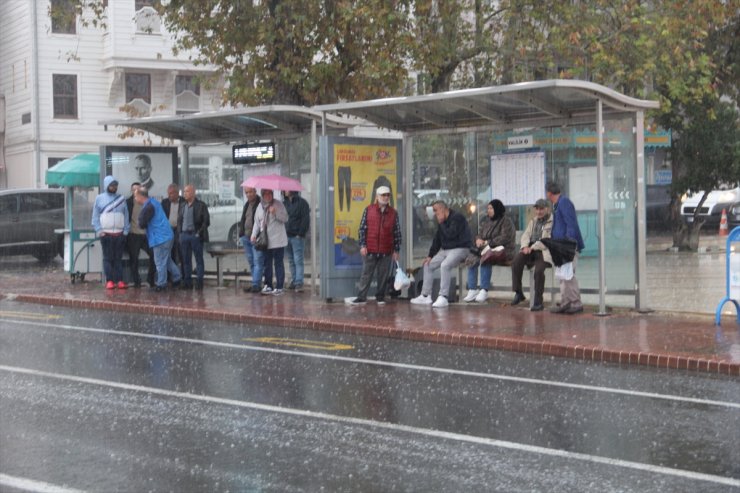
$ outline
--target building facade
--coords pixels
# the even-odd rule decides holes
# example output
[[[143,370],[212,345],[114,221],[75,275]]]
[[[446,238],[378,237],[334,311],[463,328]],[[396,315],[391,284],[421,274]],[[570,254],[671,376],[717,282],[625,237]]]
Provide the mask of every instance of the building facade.
[[[123,135],[123,129],[105,129],[98,122],[127,116],[170,115],[214,110],[220,108],[220,83],[207,90],[203,81],[214,74],[213,67],[195,65],[188,61],[191,53],[172,54],[173,39],[152,7],[155,0],[104,0],[104,25],[92,25],[94,14],[87,10],[75,16],[72,0],[5,0],[0,3],[0,188],[44,187],[45,171],[60,160],[82,152],[97,152],[100,145],[174,144],[149,135]]]

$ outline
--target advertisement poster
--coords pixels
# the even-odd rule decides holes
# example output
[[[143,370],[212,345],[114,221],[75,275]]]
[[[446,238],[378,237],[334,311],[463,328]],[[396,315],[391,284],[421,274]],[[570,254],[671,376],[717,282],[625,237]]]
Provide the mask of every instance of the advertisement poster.
[[[381,186],[388,186],[391,190],[391,206],[396,207],[395,201],[397,194],[397,168],[398,164],[397,147],[392,145],[333,144],[333,153],[335,190],[334,197],[334,230],[335,268],[355,268],[362,265],[362,260],[358,238],[361,219],[365,208],[374,202],[376,189]]]

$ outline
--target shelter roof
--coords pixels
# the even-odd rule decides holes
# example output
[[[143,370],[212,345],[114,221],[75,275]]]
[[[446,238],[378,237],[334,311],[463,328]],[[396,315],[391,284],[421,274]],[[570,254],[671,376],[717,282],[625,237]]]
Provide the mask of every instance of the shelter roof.
[[[631,98],[606,87],[590,82],[574,80],[545,80],[492,87],[458,90],[432,94],[315,106],[314,110],[336,115],[350,115],[389,129],[410,133],[439,132],[476,127],[492,127],[511,128],[560,124],[572,124],[595,121],[597,100],[603,101],[603,116],[659,108],[658,102]]]
[[[302,106],[280,105],[272,105],[171,116],[154,116],[103,121],[99,123],[106,126],[126,126],[152,133],[164,138],[179,140],[188,143],[224,143],[302,135],[310,130],[312,121],[320,123],[324,115],[320,112]],[[327,130],[343,130],[355,125],[336,117],[329,115],[326,121]]]

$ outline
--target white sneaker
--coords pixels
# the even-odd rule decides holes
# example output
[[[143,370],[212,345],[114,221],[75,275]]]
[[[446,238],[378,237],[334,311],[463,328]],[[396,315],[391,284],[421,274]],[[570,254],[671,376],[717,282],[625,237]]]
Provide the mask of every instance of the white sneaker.
[[[488,294],[487,290],[483,289],[481,289],[475,298],[475,302],[480,303],[486,303],[488,299]]]
[[[268,294],[272,294],[273,289],[270,286],[266,285],[262,288],[261,294],[267,295]]]
[[[476,301],[479,293],[479,291],[475,289],[471,289],[473,290],[468,290],[467,294],[463,300],[464,302],[468,302]]]
[[[449,303],[447,298],[443,296],[438,296],[437,300],[431,305],[435,308],[439,308],[446,307],[450,304]]]
[[[283,289],[275,289],[269,294],[276,295],[282,295],[283,293]]]
[[[411,305],[412,304],[421,305],[428,305],[432,304],[432,300],[430,296],[428,295],[420,295],[410,300]]]

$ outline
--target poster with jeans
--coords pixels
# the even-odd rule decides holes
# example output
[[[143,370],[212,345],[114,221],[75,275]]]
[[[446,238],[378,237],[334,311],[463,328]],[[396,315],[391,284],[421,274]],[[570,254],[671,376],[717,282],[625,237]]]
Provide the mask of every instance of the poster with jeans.
[[[377,145],[354,143],[334,143],[331,151],[333,156],[335,185],[334,204],[334,232],[333,236],[334,254],[334,268],[361,268],[362,262],[358,240],[359,227],[364,209],[375,199],[375,190],[380,186],[388,186],[391,190],[391,206],[395,205],[395,196],[397,192],[398,149],[396,144],[379,141]]]

